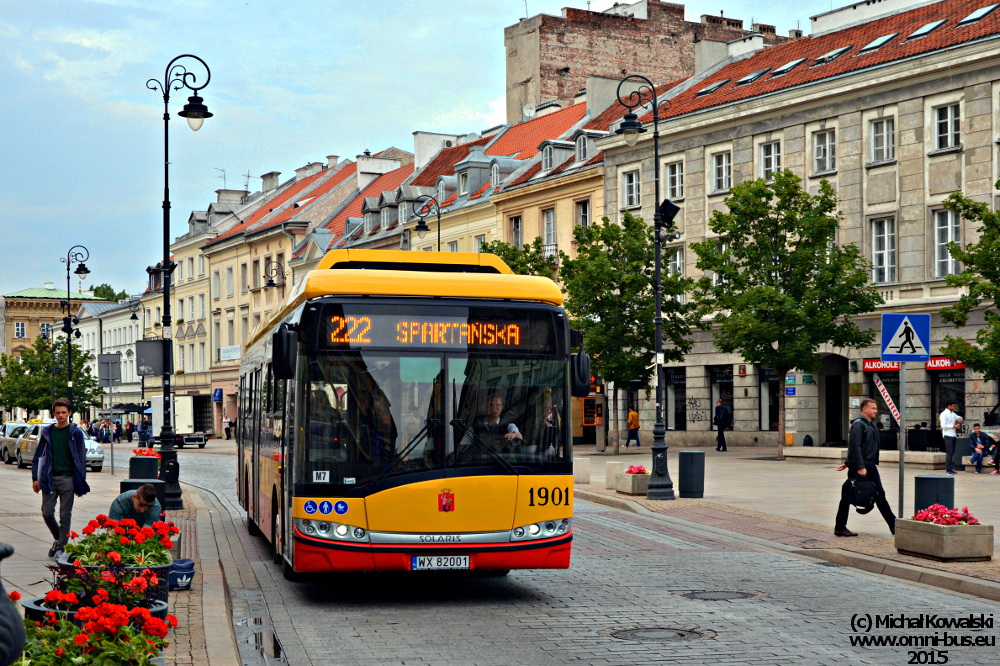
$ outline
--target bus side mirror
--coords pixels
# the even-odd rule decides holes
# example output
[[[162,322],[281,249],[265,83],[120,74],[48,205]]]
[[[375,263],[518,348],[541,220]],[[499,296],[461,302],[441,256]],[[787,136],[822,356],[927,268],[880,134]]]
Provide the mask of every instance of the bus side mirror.
[[[591,384],[591,369],[590,358],[582,348],[579,353],[571,355],[571,392],[573,397],[585,397],[590,394]]]
[[[272,336],[272,373],[276,379],[286,380],[294,378],[297,359],[297,332],[291,330],[283,323]]]

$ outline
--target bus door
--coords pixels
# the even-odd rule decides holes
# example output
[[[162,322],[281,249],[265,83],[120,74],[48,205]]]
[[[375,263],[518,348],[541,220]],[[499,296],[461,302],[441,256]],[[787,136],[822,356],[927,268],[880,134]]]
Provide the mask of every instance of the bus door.
[[[258,369],[253,371],[250,377],[251,392],[249,398],[249,418],[248,427],[249,443],[251,451],[251,501],[253,509],[252,513],[255,523],[260,519],[260,475],[261,461],[260,457],[261,397],[261,371]]]

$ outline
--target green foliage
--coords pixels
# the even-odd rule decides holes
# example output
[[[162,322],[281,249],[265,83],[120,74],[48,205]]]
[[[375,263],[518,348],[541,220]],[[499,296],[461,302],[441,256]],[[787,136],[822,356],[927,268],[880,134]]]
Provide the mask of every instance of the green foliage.
[[[526,275],[535,275],[555,279],[557,270],[556,256],[546,256],[544,249],[544,243],[542,237],[536,237],[532,243],[519,248],[499,240],[494,240],[483,245],[479,252],[493,254],[501,258],[512,270],[515,274]]]
[[[37,336],[31,347],[22,352],[20,358],[9,354],[0,355],[0,403],[7,412],[18,406],[34,414],[51,408],[52,400],[53,366],[55,370],[55,397],[69,397],[66,378],[67,350],[64,337],[53,341]],[[92,375],[86,361],[85,353],[80,345],[73,343],[73,411],[81,412],[92,406],[100,406],[99,396],[104,392],[98,386],[98,379]]]
[[[875,332],[861,330],[852,319],[875,309],[882,299],[869,283],[870,268],[856,244],[835,244],[839,224],[838,203],[832,186],[824,179],[815,197],[802,189],[801,180],[787,170],[777,173],[771,183],[758,178],[735,185],[726,201],[728,212],[714,211],[708,226],[717,237],[691,245],[698,258],[697,267],[715,275],[700,278],[695,295],[703,316],[710,318],[716,348],[723,353],[738,353],[748,362],[768,367],[782,377],[793,368],[815,372],[822,364],[819,347],[854,348],[873,344]],[[780,392],[780,441],[784,441],[785,412],[784,395]]]
[[[984,302],[992,302],[992,308],[983,308],[984,324],[977,332],[974,344],[959,336],[945,336],[946,345],[940,349],[945,356],[962,360],[967,367],[982,374],[986,380],[1000,379],[1000,317],[996,308],[1000,300],[1000,213],[991,212],[988,204],[973,201],[958,193],[954,193],[945,201],[945,207],[958,213],[963,220],[976,224],[977,242],[967,243],[965,249],[954,242],[949,245],[951,255],[963,264],[963,273],[946,276],[947,285],[966,288],[968,293],[963,293],[956,304],[942,309],[942,319],[959,327],[965,326],[972,311],[981,307]],[[994,186],[1000,190],[1000,180]]]
[[[93,292],[94,296],[102,299],[115,302],[126,299],[128,295],[124,290],[117,292],[108,283],[103,283],[95,287],[92,284],[88,289]]]
[[[573,321],[573,327],[583,330],[585,350],[591,356],[593,372],[620,387],[628,387],[631,379],[649,377],[655,348],[654,246],[651,227],[626,212],[621,226],[604,218],[600,224],[576,228],[577,258],[573,259],[560,252],[560,277],[566,297],[565,306]],[[662,304],[664,350],[665,360],[681,360],[691,347],[689,337],[694,307],[676,299],[693,286],[691,280],[664,270],[662,284],[664,297]],[[617,423],[617,408],[614,412]]]

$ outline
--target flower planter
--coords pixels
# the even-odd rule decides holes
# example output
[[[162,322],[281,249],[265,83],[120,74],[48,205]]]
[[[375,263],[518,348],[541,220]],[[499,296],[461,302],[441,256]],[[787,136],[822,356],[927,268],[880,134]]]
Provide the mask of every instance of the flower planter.
[[[943,525],[913,520],[896,520],[895,545],[899,553],[943,561],[987,561],[992,559],[994,540],[994,527],[985,525]]]
[[[153,456],[134,456],[129,459],[129,479],[158,479],[158,471],[159,459]]]
[[[180,534],[173,535],[171,538],[173,545],[169,550],[171,557],[174,561],[181,559],[181,544],[183,535],[179,533]]]
[[[135,566],[125,567],[126,571],[139,572],[148,569],[157,575],[157,584],[152,590],[150,600],[168,602],[169,578],[170,563],[166,564],[153,566]],[[59,566],[70,570],[73,566],[72,562],[65,553],[58,561]],[[82,565],[84,569],[90,571],[103,571],[104,567],[88,565]]]
[[[624,494],[633,495],[646,495],[648,490],[650,474],[633,474],[619,473],[616,478],[616,491]]]
[[[26,619],[44,623],[48,618],[47,613],[55,612],[58,619],[67,619],[75,625],[82,627],[82,622],[75,620],[76,610],[49,609],[43,605],[44,596],[24,599],[20,603],[24,609]],[[166,601],[154,601],[149,608],[151,615],[165,621],[168,612],[168,605]]]

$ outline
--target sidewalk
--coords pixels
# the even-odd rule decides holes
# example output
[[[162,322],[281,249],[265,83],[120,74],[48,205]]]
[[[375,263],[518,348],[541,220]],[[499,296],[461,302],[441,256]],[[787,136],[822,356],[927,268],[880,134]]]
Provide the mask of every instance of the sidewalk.
[[[724,454],[705,448],[706,462],[705,495],[703,499],[678,498],[672,501],[651,501],[642,496],[629,496],[605,488],[605,462],[618,460],[650,467],[649,447],[616,455],[602,455],[578,446],[575,456],[591,458],[591,484],[576,484],[578,497],[658,516],[682,524],[695,525],[724,534],[765,542],[782,550],[793,551],[843,564],[1000,600],[1000,571],[994,562],[941,562],[899,554],[882,518],[877,511],[864,516],[852,511],[847,525],[860,535],[855,538],[840,538],[833,536],[833,524],[845,473],[835,471],[836,465],[775,460],[771,448],[732,448]],[[955,480],[956,506],[965,506],[985,524],[1000,524],[1000,477],[959,472]],[[898,495],[898,471],[895,465],[879,466],[891,507],[896,510]],[[927,471],[906,472],[906,516],[913,514],[913,476]],[[677,494],[677,452],[672,447],[667,460]]]
[[[231,622],[219,620],[231,616],[227,605],[225,585],[219,567],[218,552],[214,550],[215,537],[209,512],[198,491],[184,485],[185,510],[169,512],[167,518],[177,524],[182,533],[181,556],[195,561],[196,574],[190,591],[170,593],[168,611],[178,618],[178,627],[167,636],[170,644],[165,653],[167,664],[209,664],[213,666],[239,665]],[[46,555],[53,539],[42,521],[40,510],[41,496],[32,492],[30,469],[19,470],[14,466],[0,465],[0,539],[16,548],[14,555],[0,564],[3,583],[8,592],[16,590],[24,597],[42,596],[51,589],[52,574],[46,567],[53,563]],[[77,532],[96,515],[107,512],[113,499],[119,494],[119,483],[128,475],[127,458],[122,453],[116,461],[116,474],[112,477],[109,466],[99,473],[87,473],[92,492],[74,501],[72,528]]]

